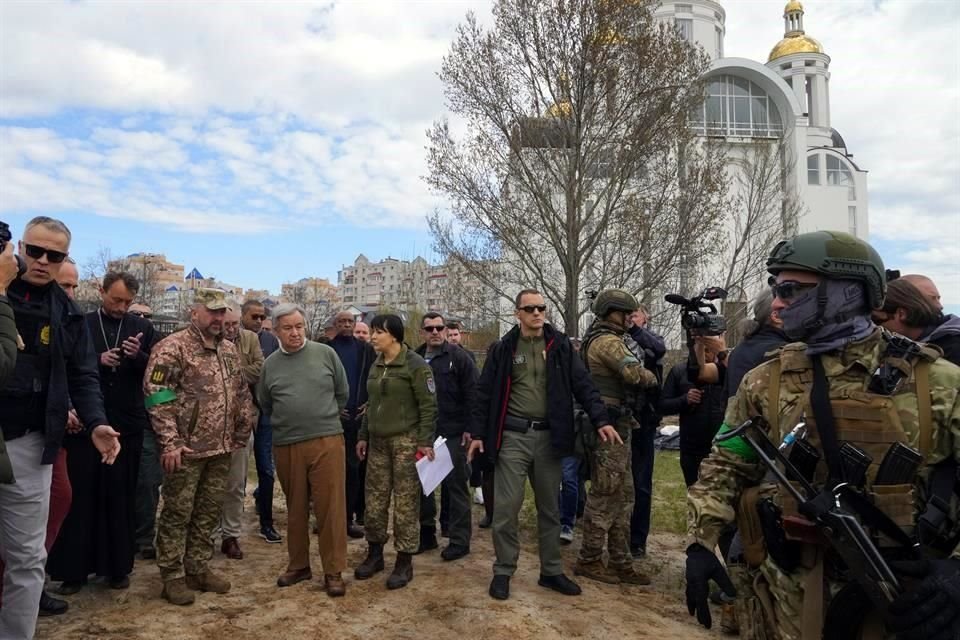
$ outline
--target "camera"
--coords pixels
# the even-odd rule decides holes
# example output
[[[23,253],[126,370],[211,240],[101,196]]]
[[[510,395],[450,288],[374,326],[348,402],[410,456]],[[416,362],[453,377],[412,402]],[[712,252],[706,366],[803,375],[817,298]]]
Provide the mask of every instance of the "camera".
[[[709,301],[727,298],[728,293],[720,287],[708,287],[697,296],[688,299],[678,294],[669,294],[665,296],[665,301],[681,307],[681,323],[688,335],[715,336],[723,334],[726,330],[726,319],[718,313],[716,307]]]
[[[8,224],[0,220],[0,254],[4,251],[7,243],[12,241],[12,235]],[[26,270],[26,266],[20,256],[15,256],[18,266],[18,275],[22,275]]]

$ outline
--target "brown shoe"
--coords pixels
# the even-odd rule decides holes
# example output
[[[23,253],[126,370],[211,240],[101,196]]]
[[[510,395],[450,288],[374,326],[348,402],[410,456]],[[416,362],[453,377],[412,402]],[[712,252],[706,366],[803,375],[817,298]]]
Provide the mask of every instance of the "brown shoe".
[[[632,564],[622,567],[618,567],[614,570],[621,583],[639,585],[647,585],[651,584],[651,578],[647,575],[636,570]]]
[[[161,596],[172,604],[183,606],[193,604],[195,600],[195,595],[193,591],[188,588],[185,578],[179,578],[163,582],[164,584]]]
[[[309,566],[303,569],[288,571],[281,575],[277,580],[277,585],[280,587],[289,587],[302,581],[312,579],[312,572]]]
[[[221,552],[229,558],[237,560],[243,559],[243,553],[238,543],[238,539],[234,537],[224,539],[221,545]]]
[[[197,591],[217,593],[221,594],[229,592],[231,585],[229,581],[219,576],[208,570],[201,574],[186,576],[186,586],[191,589]]]
[[[601,560],[586,562],[578,560],[574,568],[574,575],[609,584],[619,584],[620,578],[617,573],[607,568]]]
[[[329,597],[340,597],[345,595],[345,584],[340,573],[335,574],[325,574],[324,577],[325,589]]]

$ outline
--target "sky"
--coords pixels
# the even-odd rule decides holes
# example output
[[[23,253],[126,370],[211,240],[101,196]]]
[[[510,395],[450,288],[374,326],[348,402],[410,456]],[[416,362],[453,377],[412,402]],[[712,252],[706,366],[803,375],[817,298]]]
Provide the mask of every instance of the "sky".
[[[30,217],[41,214],[61,217],[74,231],[72,253],[81,265],[105,249],[116,255],[150,251],[233,285],[278,291],[281,283],[312,275],[336,279],[338,269],[359,256],[435,259],[424,216],[443,203],[424,185],[426,129],[446,112],[438,71],[456,26],[470,9],[489,20],[490,4],[482,1],[376,2],[4,2],[0,3],[0,217],[18,231]],[[870,238],[890,267],[933,276],[950,311],[960,308],[960,2],[913,0],[807,0],[804,26],[831,57],[831,118],[860,166],[868,170]],[[782,1],[726,1],[725,55],[762,61],[783,34]]]

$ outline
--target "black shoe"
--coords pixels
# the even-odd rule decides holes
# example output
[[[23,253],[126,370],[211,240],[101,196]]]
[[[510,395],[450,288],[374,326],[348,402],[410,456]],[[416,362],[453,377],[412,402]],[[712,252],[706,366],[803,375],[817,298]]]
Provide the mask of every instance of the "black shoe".
[[[559,574],[554,576],[545,576],[541,574],[538,583],[540,586],[551,589],[565,595],[577,596],[581,594],[581,589],[578,585],[563,574]]]
[[[440,535],[444,538],[449,538],[450,536],[448,528],[444,528],[442,526]]]
[[[354,524],[347,524],[347,534],[349,538],[356,539],[360,539],[364,537],[364,530],[360,527]]]
[[[441,558],[446,561],[450,561],[457,560],[464,557],[470,553],[469,547],[459,545],[449,544],[441,553]]]
[[[646,551],[644,546],[636,545],[631,545],[630,550],[631,554],[634,559],[643,559],[646,555]]]
[[[128,576],[124,575],[122,576],[114,576],[109,578],[107,582],[109,587],[112,589],[121,590],[128,589],[130,585],[130,581]]]
[[[439,547],[436,535],[435,530],[423,530],[422,528],[420,538],[420,545],[414,555],[418,555],[427,551],[433,550]]]
[[[44,590],[42,592],[39,604],[39,617],[46,617],[64,614],[68,610],[69,606],[68,602],[64,600],[55,598],[51,596]]]
[[[73,595],[79,592],[86,584],[86,580],[81,581],[63,581],[57,591],[61,595]]]
[[[156,559],[156,549],[152,546],[140,548],[140,554],[142,559],[147,560],[152,560]]]
[[[509,598],[509,592],[510,576],[502,575],[495,575],[490,583],[489,594],[492,598],[500,600],[505,600]]]
[[[268,525],[260,528],[259,535],[268,543],[276,544],[281,542],[282,538],[272,525]]]
[[[492,517],[485,515],[478,524],[479,527],[484,529],[489,528],[492,524]]]
[[[355,519],[356,524],[359,526],[364,526],[364,518],[362,514],[358,514]]]

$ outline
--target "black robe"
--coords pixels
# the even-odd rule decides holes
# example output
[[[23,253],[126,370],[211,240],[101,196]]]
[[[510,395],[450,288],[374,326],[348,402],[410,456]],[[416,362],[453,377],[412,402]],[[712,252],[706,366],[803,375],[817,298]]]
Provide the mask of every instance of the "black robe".
[[[150,321],[127,313],[120,322],[97,311],[87,314],[86,320],[98,361],[104,351],[122,344],[126,338],[142,333],[140,353],[134,358],[121,357],[121,364],[115,368],[99,366],[100,383],[109,424],[120,433],[121,451],[113,465],[104,465],[88,434],[68,435],[64,439],[69,477],[73,494],[70,510],[49,556],[46,570],[55,581],[84,582],[90,574],[119,578],[132,572],[136,549],[134,517],[137,481],[144,431],[149,425],[142,389],[144,375],[151,348],[158,338]]]

